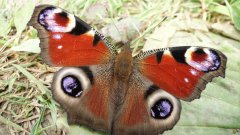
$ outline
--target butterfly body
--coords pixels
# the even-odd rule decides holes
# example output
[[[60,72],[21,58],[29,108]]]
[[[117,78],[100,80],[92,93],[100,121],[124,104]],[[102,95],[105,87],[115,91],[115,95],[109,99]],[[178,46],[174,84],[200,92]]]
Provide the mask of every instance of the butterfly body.
[[[116,78],[117,79],[126,80],[124,81],[128,80],[131,73],[133,69],[133,62],[132,53],[129,46],[125,45],[120,54],[117,55],[114,65],[114,75]]]
[[[116,53],[116,48],[102,35],[83,21],[75,16],[67,12],[60,8],[49,5],[40,5],[35,8],[33,15],[29,23],[38,30],[40,39],[41,56],[46,63],[53,66],[64,66],[54,76],[51,89],[54,98],[68,114],[68,122],[71,124],[77,124],[86,126],[115,135],[123,134],[124,135],[145,135],[149,134],[154,135],[162,133],[166,130],[172,129],[180,118],[181,106],[179,99],[190,101],[200,97],[201,92],[205,89],[206,84],[211,81],[214,77],[220,76],[224,77],[227,59],[224,54],[217,50],[211,48],[201,47],[194,47],[188,46],[157,49],[140,52],[137,56],[133,57],[130,47],[127,44],[122,47],[120,53]]]

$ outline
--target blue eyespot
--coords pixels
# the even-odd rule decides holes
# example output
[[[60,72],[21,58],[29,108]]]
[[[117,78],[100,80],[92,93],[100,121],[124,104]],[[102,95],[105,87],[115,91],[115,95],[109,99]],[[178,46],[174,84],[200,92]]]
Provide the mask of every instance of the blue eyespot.
[[[212,59],[212,64],[213,65],[209,66],[209,70],[212,71],[216,70],[220,67],[221,63],[221,61],[219,56],[216,51],[212,50],[211,49],[210,53],[211,51],[210,56]]]
[[[168,118],[171,114],[173,109],[173,106],[171,102],[167,99],[159,99],[151,108],[151,116],[156,119],[164,119]]]
[[[64,92],[65,93],[70,96],[75,97],[79,97],[81,94],[83,90],[80,82],[77,77],[76,77],[72,75],[67,75],[69,76],[66,76],[62,79],[61,84],[62,89]]]

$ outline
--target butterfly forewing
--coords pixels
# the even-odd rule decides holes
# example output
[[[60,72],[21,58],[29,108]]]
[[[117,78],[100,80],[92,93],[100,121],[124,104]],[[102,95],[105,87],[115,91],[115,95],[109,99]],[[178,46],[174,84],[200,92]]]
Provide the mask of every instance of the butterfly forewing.
[[[139,69],[141,73],[161,88],[174,96],[181,99],[190,101],[196,98],[200,98],[200,93],[204,90],[207,83],[211,81],[215,77],[220,76],[224,77],[225,73],[226,64],[226,60],[227,60],[225,55],[219,51],[210,48],[196,47],[184,46],[186,47],[178,47],[159,49],[142,52],[135,57],[140,60],[138,61],[139,65]]]
[[[31,25],[38,30],[39,35],[40,39],[41,55],[44,61],[50,65],[59,66],[81,66],[90,65],[105,64],[109,62],[113,58],[116,53],[114,47],[110,44],[106,38],[96,31],[83,21],[77,17],[71,14],[60,8],[49,5],[40,5],[35,8],[33,15],[29,23]]]

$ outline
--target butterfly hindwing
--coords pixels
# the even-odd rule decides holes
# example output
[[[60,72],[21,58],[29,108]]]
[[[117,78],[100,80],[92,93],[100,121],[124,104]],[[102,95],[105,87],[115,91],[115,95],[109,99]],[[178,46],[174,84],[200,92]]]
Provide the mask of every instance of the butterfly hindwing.
[[[39,34],[41,51],[41,55],[44,61],[50,65],[59,66],[82,66],[89,65],[104,64],[109,62],[116,53],[114,47],[110,44],[106,38],[92,28],[86,23],[77,17],[71,14],[60,8],[49,5],[40,5],[35,8],[33,15],[29,23],[32,26],[37,29]]]
[[[166,130],[172,129],[173,127],[179,119],[181,110],[181,105],[179,100],[173,96],[162,90],[144,77],[136,70],[135,70],[129,82],[128,92],[127,93],[123,104],[122,105],[120,110],[115,115],[116,117],[114,121],[113,128],[114,135],[118,135],[122,134],[127,135],[134,135],[132,134],[141,135],[147,135],[145,134],[156,135],[162,133]]]
[[[186,46],[182,47],[176,47],[159,49],[142,52],[135,57],[140,60],[138,61],[139,65],[139,69],[141,73],[164,90],[176,97],[185,100],[190,101],[196,98],[200,98],[200,93],[204,90],[207,83],[211,81],[215,77],[220,76],[224,77],[225,73],[226,63],[227,59],[225,55],[219,51],[211,48],[201,47],[195,47]]]
[[[64,108],[68,115],[68,122],[71,124],[77,124],[87,126],[97,130],[109,131],[110,125],[109,126],[110,121],[109,108],[109,93],[111,78],[112,74],[110,65],[102,65],[100,66],[78,67],[65,67],[56,72],[53,80],[52,87],[53,98]]]

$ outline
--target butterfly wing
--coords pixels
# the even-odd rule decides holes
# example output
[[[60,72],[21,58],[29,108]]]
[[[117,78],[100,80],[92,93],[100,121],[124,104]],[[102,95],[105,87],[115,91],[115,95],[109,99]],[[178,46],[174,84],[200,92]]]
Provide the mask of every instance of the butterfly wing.
[[[205,89],[207,83],[211,81],[215,77],[220,76],[225,77],[225,71],[227,58],[224,54],[217,50],[209,48],[184,46],[185,47],[176,47],[159,49],[142,52],[135,57],[140,60],[138,61],[139,65],[139,69],[141,73],[164,90],[176,97],[185,100],[190,101],[200,97],[200,93]]]
[[[30,25],[37,29],[39,34],[41,51],[41,55],[44,61],[50,65],[59,66],[82,66],[89,65],[104,64],[109,62],[114,56],[116,52],[115,51],[114,46],[111,45],[106,38],[96,31],[83,21],[77,17],[71,14],[60,8],[49,5],[41,5],[36,7],[34,11],[31,19],[28,25]]]
[[[112,134],[117,135],[123,134],[126,135],[134,135],[132,134],[141,135],[145,135],[147,134],[152,135],[156,135],[162,133],[166,130],[172,129],[179,119],[181,109],[181,105],[179,100],[173,96],[162,90],[144,77],[136,69],[132,75],[129,81],[129,87],[123,104],[120,110],[116,113],[112,129]]]
[[[100,34],[80,19],[60,8],[49,5],[40,5],[35,8],[33,15],[29,23],[32,26],[36,28],[39,34],[41,51],[41,56],[46,63],[55,66],[67,66],[55,73],[52,85],[53,98],[64,108],[68,115],[68,120],[70,124],[78,124],[87,126],[98,130],[109,131],[110,116],[109,113],[108,93],[110,88],[110,84],[112,76],[112,61],[114,58],[116,53],[114,47]]]
[[[109,108],[109,95],[111,78],[112,74],[111,69],[111,65],[103,65],[99,66],[79,67],[65,67],[61,69],[55,74],[52,85],[52,89],[53,97],[64,109],[67,113],[68,119],[69,124],[77,124],[86,126],[96,130],[109,131],[110,125],[109,126],[110,121]]]

